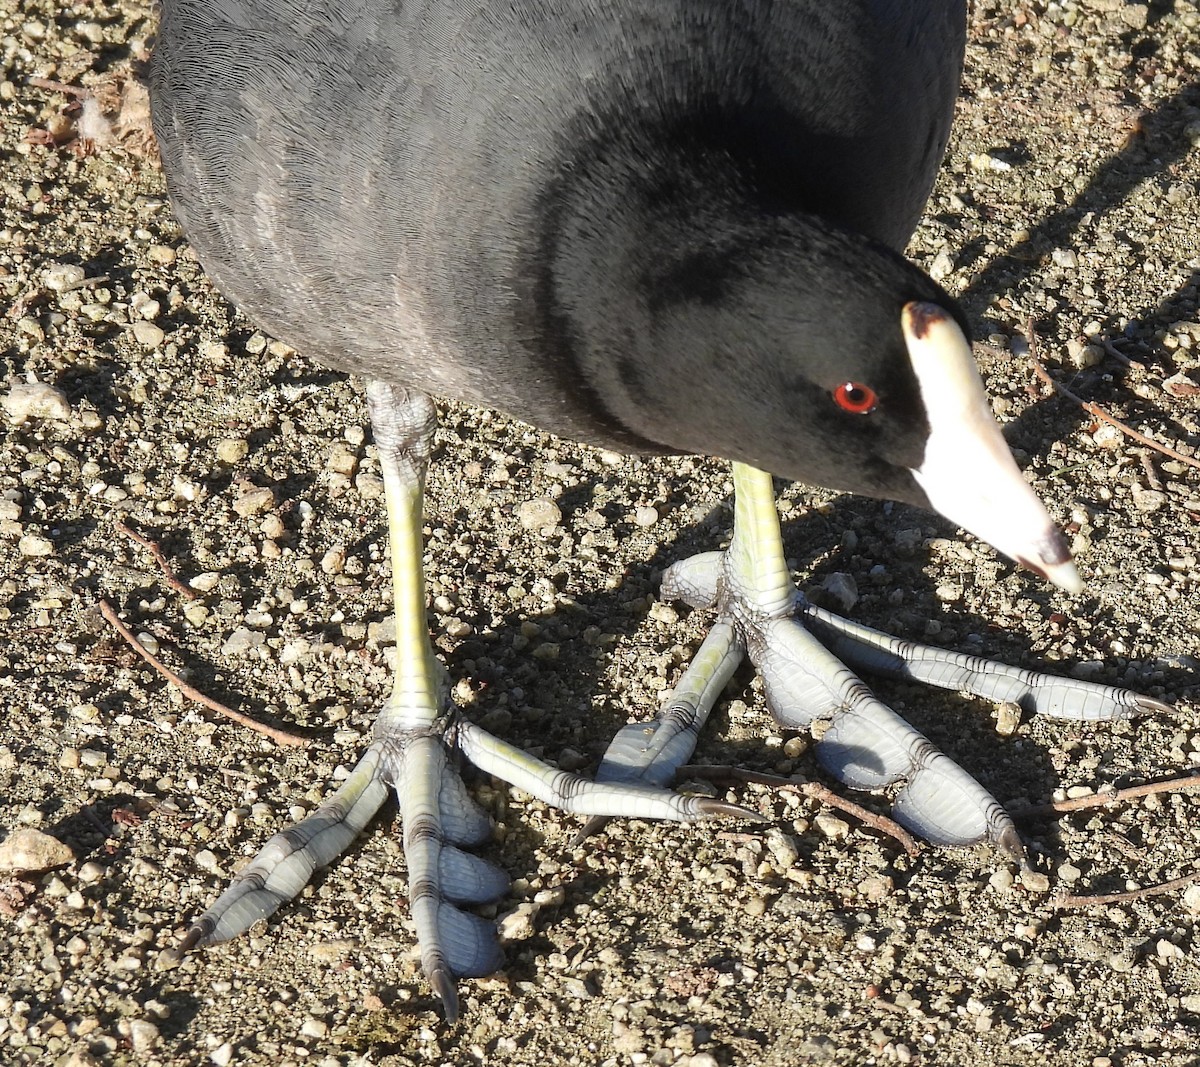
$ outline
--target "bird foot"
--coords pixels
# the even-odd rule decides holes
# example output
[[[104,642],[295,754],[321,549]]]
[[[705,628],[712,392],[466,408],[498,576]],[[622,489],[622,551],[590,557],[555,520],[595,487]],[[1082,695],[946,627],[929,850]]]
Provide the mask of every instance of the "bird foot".
[[[681,599],[697,608],[716,608],[717,620],[670,702],[651,723],[630,723],[617,734],[596,776],[600,781],[671,783],[676,770],[690,759],[698,734],[712,706],[744,651],[760,673],[769,710],[782,727],[811,730],[818,760],[826,770],[851,787],[870,791],[898,787],[892,798],[894,816],[902,825],[935,844],[964,846],[986,841],[1015,860],[1024,861],[1024,848],[1010,816],[988,791],[912,726],[874,696],[851,668],[966,692],[996,701],[1014,701],[1027,711],[1076,720],[1114,720],[1148,712],[1169,711],[1170,706],[1124,689],[1038,673],[894,638],[810,605],[792,584],[766,583],[764,594],[736,552],[705,553],[671,566],[661,582],[663,599]]]
[[[510,880],[504,871],[466,849],[484,844],[491,836],[491,821],[469,794],[453,763],[456,753],[480,769],[560,809],[592,816],[618,816],[691,822],[715,816],[758,818],[752,811],[716,799],[685,796],[649,784],[596,783],[543,762],[464,719],[455,708],[421,727],[397,727],[397,721],[413,721],[412,715],[380,715],[372,743],[341,787],[309,816],[272,837],[215,902],[190,928],[176,955],[234,938],[299,894],[317,869],[328,865],[346,851],[392,791],[397,796],[403,827],[405,856],[410,887],[409,906],[415,924],[423,970],[442,1002],[448,1022],[458,1015],[455,978],[487,975],[504,963],[494,924],[459,907],[496,902],[506,894]]]

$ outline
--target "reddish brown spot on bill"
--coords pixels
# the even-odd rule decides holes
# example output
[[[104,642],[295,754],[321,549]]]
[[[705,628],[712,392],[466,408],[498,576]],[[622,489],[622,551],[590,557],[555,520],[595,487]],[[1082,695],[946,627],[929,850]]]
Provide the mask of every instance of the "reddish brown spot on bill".
[[[915,301],[906,305],[905,310],[909,326],[914,336],[918,339],[923,339],[936,324],[950,318],[944,308],[932,303]]]

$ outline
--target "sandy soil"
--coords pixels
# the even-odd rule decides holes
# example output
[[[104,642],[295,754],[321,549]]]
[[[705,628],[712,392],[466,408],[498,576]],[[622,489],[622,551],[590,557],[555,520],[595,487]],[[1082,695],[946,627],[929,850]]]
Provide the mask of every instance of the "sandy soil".
[[[501,914],[527,903],[501,976],[463,984],[463,1019],[443,1025],[412,954],[399,830],[390,815],[267,929],[164,970],[158,956],[269,834],[317,803],[357,753],[388,683],[387,577],[378,475],[357,383],[309,364],[258,334],[211,290],[174,223],[130,97],[109,140],[80,155],[63,94],[30,84],[32,76],[107,87],[142,54],[153,24],[146,4],[0,0],[0,347],[9,413],[0,448],[0,678],[0,836],[34,827],[68,844],[69,861],[48,873],[0,876],[0,1061],[7,1063],[494,1063],[731,1064],[866,1063],[1120,1065],[1200,1063],[1200,889],[1055,910],[1054,893],[1122,893],[1199,872],[1200,807],[1183,791],[1021,826],[1041,877],[1022,877],[993,853],[925,849],[914,861],[893,841],[795,795],[744,785],[728,792],[769,816],[768,829],[618,825],[582,848],[570,847],[578,823],[518,794],[477,786],[498,827],[489,854],[516,879]],[[1200,761],[1195,650],[1199,625],[1200,257],[1200,17],[1193,2],[976,3],[964,95],[951,156],[912,253],[966,301],[998,414],[1053,511],[1071,526],[1088,590],[1074,599],[1048,589],[937,519],[912,509],[781,486],[787,545],[806,589],[844,572],[858,584],[857,617],[909,637],[1125,684],[1177,703],[1178,713],[1129,725],[1026,721],[1003,737],[984,702],[886,682],[877,688],[1007,804],[1194,773]],[[710,460],[642,460],[602,455],[480,411],[448,407],[430,493],[428,566],[438,640],[472,717],[548,758],[590,770],[619,723],[657,707],[705,621],[656,601],[658,574],[674,557],[719,545],[729,526],[727,470]],[[771,725],[752,675],[739,673],[697,756],[820,781],[812,755]],[[311,750],[284,749],[195,707],[132,654],[97,612],[102,598],[198,688],[255,716],[314,735]],[[1022,338],[1032,317],[1049,374],[1182,457],[1164,457],[1038,384]],[[177,575],[200,592],[189,602],[117,520],[157,541]],[[12,384],[52,385],[49,411],[24,412]]]

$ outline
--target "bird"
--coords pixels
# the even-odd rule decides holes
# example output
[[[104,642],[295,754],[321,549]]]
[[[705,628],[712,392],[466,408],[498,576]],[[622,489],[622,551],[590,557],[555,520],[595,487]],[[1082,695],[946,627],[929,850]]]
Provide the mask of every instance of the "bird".
[[[827,727],[815,750],[823,767],[854,788],[897,786],[892,807],[898,820],[939,845],[986,841],[1016,859],[1024,854],[1014,823],[985,789],[868,690],[855,670],[916,679],[1070,718],[1117,719],[1164,706],[1124,689],[1047,676],[892,638],[807,603],[785,565],[773,477],[931,508],[1069,593],[1082,588],[1066,542],[1015,463],[991,412],[970,349],[971,324],[950,295],[902,254],[927,203],[948,142],[966,45],[966,0],[164,0],[150,75],[153,120],[171,205],[213,283],[256,324],[316,361],[363,378],[385,489],[397,634],[397,674],[366,751],[341,787],[308,817],[275,835],[186,933],[178,952],[230,939],[275,912],[348,848],[389,795],[398,802],[421,967],[450,1022],[459,1014],[457,982],[503,966],[494,925],[468,908],[503,898],[509,875],[472,851],[491,830],[453,766],[459,758],[565,810],[588,816],[697,820],[759,816],[727,801],[677,794],[669,787],[736,666],[747,656],[761,676],[770,713],[786,728]],[[480,728],[456,707],[427,633],[421,535],[422,499],[436,421],[435,396],[492,408],[567,439],[628,453],[706,455],[733,463],[734,523],[730,545],[672,565],[661,593],[716,612],[712,627],[660,713],[621,729],[592,779],[554,768]]]

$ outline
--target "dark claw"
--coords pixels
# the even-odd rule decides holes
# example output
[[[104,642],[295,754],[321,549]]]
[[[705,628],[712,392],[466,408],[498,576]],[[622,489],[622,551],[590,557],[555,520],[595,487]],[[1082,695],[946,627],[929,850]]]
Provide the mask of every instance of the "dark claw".
[[[1139,695],[1135,699],[1135,705],[1140,712],[1162,714],[1176,711],[1174,706],[1150,697]]]
[[[442,1002],[444,1016],[447,1024],[452,1025],[456,1022],[459,1014],[459,1006],[456,983],[454,977],[446,967],[438,967],[430,972],[427,976],[434,993]]]
[[[708,798],[697,798],[697,808],[706,816],[719,816],[739,819],[757,823],[764,823],[770,821],[760,814],[742,806],[721,800]]]
[[[1020,864],[1023,870],[1028,868],[1028,860],[1025,847],[1016,828],[1009,825],[999,836],[995,842],[995,847],[1008,858]]]

